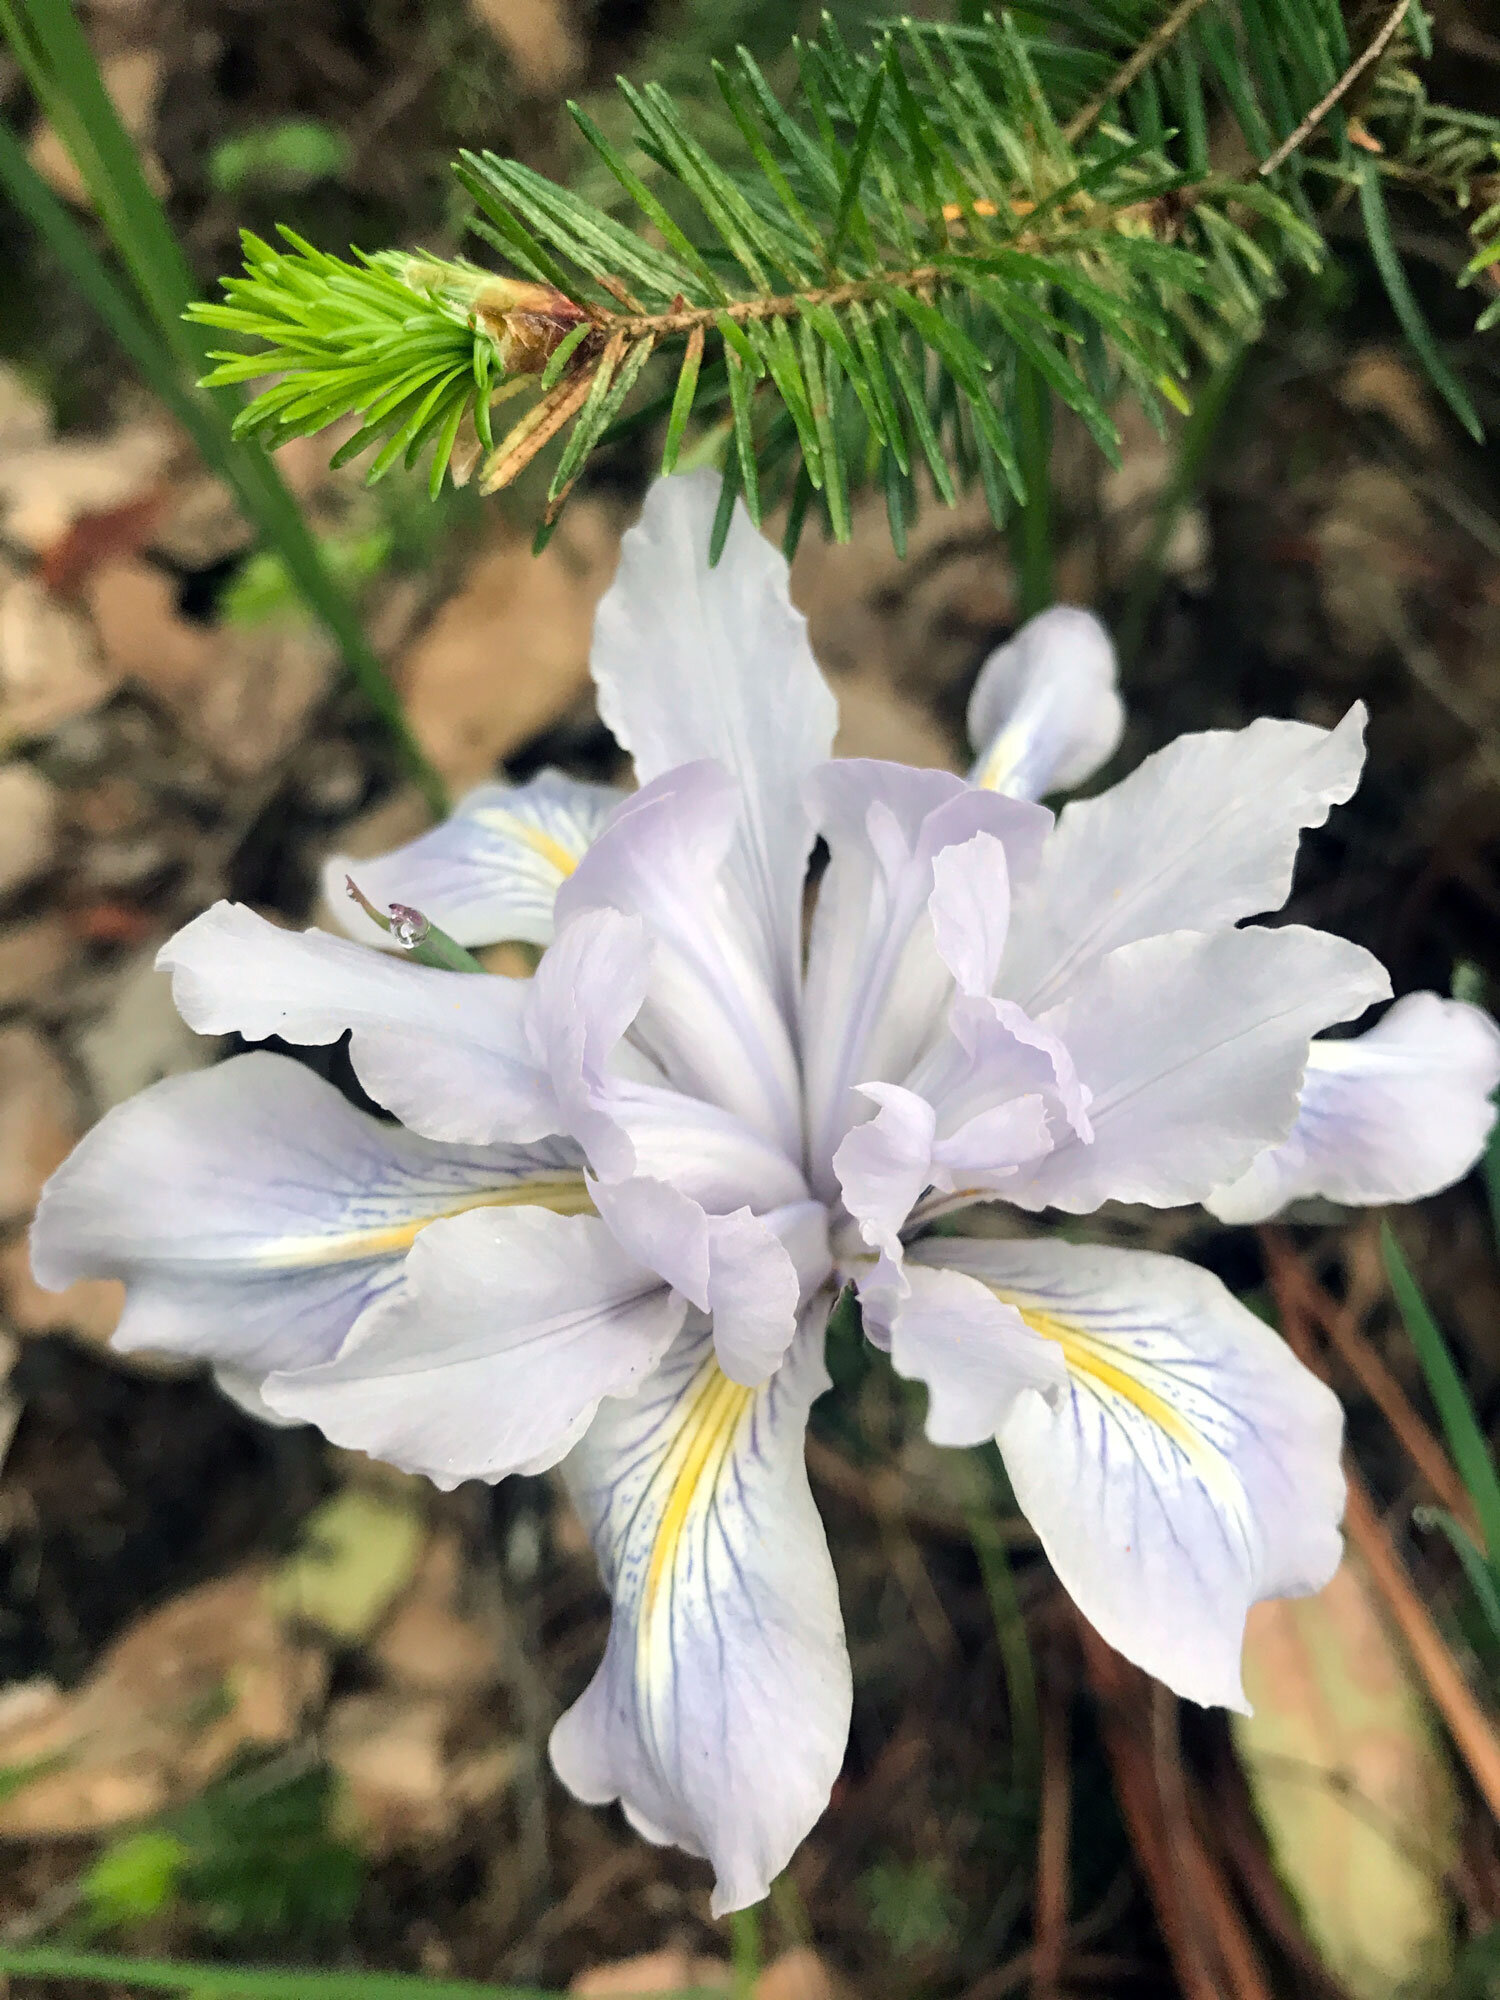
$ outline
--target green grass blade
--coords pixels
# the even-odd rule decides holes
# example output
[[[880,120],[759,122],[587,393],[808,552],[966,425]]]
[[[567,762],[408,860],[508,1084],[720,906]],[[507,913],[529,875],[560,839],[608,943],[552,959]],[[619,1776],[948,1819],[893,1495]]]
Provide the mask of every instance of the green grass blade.
[[[1469,1532],[1460,1521],[1445,1509],[1430,1506],[1413,1509],[1413,1520],[1418,1527],[1440,1530],[1458,1557],[1477,1602],[1496,1639],[1500,1642],[1500,1586]]]
[[[1492,1570],[1500,1571],[1500,1482],[1489,1446],[1443,1336],[1388,1222],[1381,1229],[1381,1245],[1386,1271],[1403,1320],[1418,1355],[1454,1461],[1473,1503]]]
[[[1034,1661],[1005,1545],[989,1513],[974,1505],[965,1510],[966,1522],[989,1607],[1004,1670],[1009,1708],[1013,1780],[1018,1797],[1034,1801],[1040,1788],[1042,1765],[1040,1712]]]
[[[210,2000],[561,2000],[549,1989],[359,1971],[249,1967],[213,1962],[184,1963],[50,1947],[17,1949],[0,1946],[0,1974],[15,1977],[120,1984],[172,1993],[189,1993]],[[662,2000],[716,2000],[707,1988],[688,1988],[665,1995]]]
[[[1484,430],[1463,388],[1438,351],[1434,337],[1409,286],[1393,237],[1376,163],[1362,153],[1356,170],[1361,210],[1372,256],[1393,309],[1409,342],[1437,390],[1476,442],[1484,443]]]

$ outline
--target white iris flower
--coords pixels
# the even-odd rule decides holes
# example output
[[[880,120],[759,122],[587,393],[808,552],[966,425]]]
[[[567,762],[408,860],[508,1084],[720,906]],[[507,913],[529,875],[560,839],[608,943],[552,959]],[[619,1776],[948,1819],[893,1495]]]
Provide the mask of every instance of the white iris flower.
[[[621,1802],[634,1826],[712,1861],[719,1911],[758,1900],[824,1807],[845,1751],[851,1682],[833,1572],[802,1464],[808,1408],[826,1388],[823,1330],[840,1286],[859,1286],[866,1329],[927,1392],[930,1436],[960,1447],[996,1438],[1019,1500],[1079,1608],[1117,1648],[1194,1701],[1244,1706],[1238,1659],[1250,1604],[1322,1586],[1340,1557],[1340,1409],[1273,1333],[1205,1271],[1168,1257],[1068,1244],[923,1237],[932,1216],[980,1200],[1083,1215],[1112,1199],[1255,1218],[1308,1191],[1368,1202],[1427,1194],[1468,1169],[1488,1132],[1500,1037],[1475,1009],[1417,995],[1358,1041],[1312,1039],[1389,996],[1386,973],[1364,949],[1304,926],[1246,927],[1287,897],[1299,836],[1353,792],[1362,762],[1362,712],[1330,731],[1284,720],[1181,738],[1106,793],[1054,815],[1032,800],[1089,776],[1116,747],[1122,723],[1109,641],[1087,613],[1049,612],[989,662],[974,699],[975,778],[830,756],[836,710],[788,597],[785,565],[738,512],[718,568],[706,560],[718,481],[702,474],[657,484],[599,612],[592,658],[602,715],[635,760],[640,789],[627,797],[556,776],[473,792],[445,826],[359,872],[377,899],[412,904],[466,945],[521,938],[546,947],[533,979],[486,978],[404,962],[370,924],[359,941],[280,930],[240,906],[217,904],[163,948],[181,1014],[198,1031],[324,1045],[349,1032],[355,1073],[399,1124],[377,1123],[290,1059],[256,1052],[160,1085],[105,1117],[48,1186],[32,1238],[41,1283],[117,1274],[129,1290],[117,1344],[203,1356],[247,1406],[451,1484],[560,1465],[592,1535],[615,1608],[604,1663],[552,1736],[555,1768],[582,1799]],[[803,949],[809,862],[819,838],[829,850]]]

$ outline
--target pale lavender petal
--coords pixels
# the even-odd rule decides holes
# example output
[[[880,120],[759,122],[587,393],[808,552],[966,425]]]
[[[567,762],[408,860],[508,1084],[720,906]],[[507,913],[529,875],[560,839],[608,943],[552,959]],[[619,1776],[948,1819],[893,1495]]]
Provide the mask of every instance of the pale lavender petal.
[[[1042,1015],[1039,1025],[1065,1045],[1090,1096],[1091,1142],[1064,1132],[1052,1152],[1007,1183],[1006,1200],[1032,1210],[1054,1205],[1071,1213],[1086,1213],[1109,1199],[1167,1206],[1199,1200],[1243,1172],[1259,1151],[1283,1141],[1294,1122],[1311,1035],[1336,1021],[1354,1017],[1390,992],[1386,973],[1368,953],[1344,940],[1299,926],[1153,936],[1105,955],[1073,983],[1068,1001]]]
[[[424,1228],[408,1255],[403,1288],[379,1301],[360,1320],[335,1358],[320,1366],[270,1374],[261,1392],[278,1413],[313,1423],[334,1442],[426,1476],[441,1487],[554,1465],[579,1440],[606,1397],[631,1397],[656,1368],[683,1323],[686,1303],[622,1250],[603,1223],[594,1217],[562,1217],[538,1208],[472,1211]]]
[[[803,1012],[803,1042],[811,1169],[818,1192],[833,1197],[832,1153],[863,1109],[853,1092],[864,1081],[903,1081],[942,1026],[954,979],[938,953],[931,910],[937,856],[984,833],[992,838],[972,848],[965,894],[984,899],[987,884],[975,878],[987,864],[994,874],[987,887],[1003,911],[1003,899],[1035,870],[1051,820],[1043,808],[976,790],[949,774],[851,758],[823,766],[809,779],[808,794],[832,855],[814,913]],[[973,949],[980,960],[987,950],[982,938]]]
[[[860,1092],[879,1107],[875,1117],[849,1131],[833,1159],[845,1206],[859,1225],[863,1240],[882,1254],[878,1283],[893,1283],[900,1260],[900,1234],[921,1194],[929,1187],[950,1195],[1001,1192],[1020,1166],[1048,1151],[1053,1143],[1044,1098],[1038,1094],[1016,1096],[949,1121],[925,1099],[900,1085],[868,1084]]]
[[[1060,1001],[1104,953],[1136,940],[1171,931],[1220,929],[1281,906],[1289,890],[1301,829],[1323,825],[1331,808],[1352,796],[1362,767],[1365,711],[1358,703],[1335,730],[1264,718],[1239,731],[1182,735],[1101,796],[1065,806],[1035,879],[1017,894],[999,990],[1034,1013]]]
[[[953,1269],[933,1268],[913,1262],[906,1265],[904,1295],[890,1314],[890,1352],[896,1372],[928,1387],[927,1434],[935,1444],[966,1448],[994,1439],[1027,1391],[1055,1402],[1067,1390],[1067,1370],[1058,1346],[1033,1330],[1014,1307],[1004,1303],[984,1284]]]
[[[822,1283],[830,1270],[826,1218],[820,1205],[805,1201],[773,1215],[755,1216],[747,1207],[714,1216],[683,1192],[664,1183],[640,1178],[594,1188],[595,1201],[618,1242],[640,1263],[649,1267],[712,1319],[714,1344],[720,1365],[734,1381],[753,1386],[765,1380],[781,1360],[794,1336],[799,1300]]]
[[[985,661],[968,707],[968,732],[977,760],[970,775],[973,783],[1023,799],[1036,799],[1081,785],[1114,754],[1123,732],[1124,710],[1116,687],[1117,669],[1114,647],[1107,632],[1091,612],[1072,606],[1054,606],[1033,618]]]
[[[1297,1362],[1280,1338],[1206,1271],[1162,1255],[1043,1241],[1016,1243],[945,1238],[913,1248],[909,1260],[978,1279],[1061,1352],[1070,1384],[1061,1401],[1023,1394],[998,1429],[998,1441],[1017,1498],[1076,1605],[1109,1643],[1178,1693],[1203,1704],[1244,1709],[1240,1659],[1246,1613],[1259,1599],[1317,1591],[1328,1581],[1340,1559],[1342,1417],[1336,1398]]]
[[[1003,956],[1010,918],[1010,879],[1004,846],[993,834],[981,833],[960,844],[944,848],[933,859],[933,889],[928,901],[938,955],[953,975],[961,994],[986,995],[993,993]]]
[[[352,936],[364,943],[390,948],[391,940],[346,893],[346,878],[352,877],[365,896],[383,910],[396,901],[420,909],[433,923],[464,946],[482,946],[504,940],[519,940],[543,946],[551,941],[556,890],[569,877],[624,794],[616,788],[576,781],[552,769],[521,785],[485,784],[467,794],[444,823],[399,848],[372,859],[335,855],[323,868],[324,896]]]
[[[1496,1119],[1492,1095],[1500,1080],[1500,1030],[1480,1008],[1421,992],[1397,1001],[1374,1028],[1351,1040],[1313,1041],[1295,1125],[1284,1143],[1261,1154],[1238,1181],[1214,1191],[1205,1203],[1222,1221],[1259,1222],[1298,1198],[1316,1195],[1355,1205],[1410,1201],[1435,1193],[1465,1175],[1479,1159]]]
[[[642,785],[681,765],[712,757],[738,782],[744,809],[732,832],[729,866],[754,927],[780,1003],[791,1013],[800,961],[803,879],[813,837],[801,781],[831,751],[837,708],[808,647],[804,618],[790,605],[786,561],[754,528],[738,502],[719,563],[712,568],[707,557],[721,481],[708,471],[659,480],[649,491],[640,523],[624,537],[619,570],[597,613],[591,661],[602,718],[634,759]]]
[[[187,1024],[202,1034],[239,1033],[251,1041],[276,1035],[292,1043],[324,1046],[352,1030],[351,1059],[362,1086],[413,1130],[436,1140],[476,1144],[532,1140],[560,1130],[550,1085],[536,1066],[523,1030],[529,982],[425,968],[320,932],[282,930],[241,905],[220,901],[165,943],[156,964],[172,973],[174,1001]]]
[[[706,1333],[687,1331],[651,1381],[631,1402],[608,1403],[562,1470],[594,1543],[614,1608],[606,1655],[587,1691],[554,1728],[550,1752],[561,1781],[588,1803],[620,1801],[631,1824],[648,1839],[707,1857],[717,1873],[711,1908],[718,1914],[760,1901],[822,1812],[843,1760],[851,1709],[851,1681],[834,1573],[802,1460],[807,1412],[829,1383],[822,1358],[827,1296],[809,1307],[787,1361],[759,1391],[738,1386],[718,1371]]]
[[[605,909],[587,911],[570,922],[564,920],[526,990],[525,1034],[534,1061],[548,1079],[557,1104],[559,1125],[583,1147],[595,1172],[605,1178],[623,1178],[636,1171],[635,1151],[614,1113],[610,1062],[641,1007],[649,979],[650,947],[642,921]]]
[[[675,1088],[718,1104],[798,1158],[801,1148],[797,1062],[786,1015],[776,996],[761,943],[725,864],[745,802],[737,786],[717,763],[701,762],[674,770],[643,788],[620,809],[557,898],[559,935],[582,912],[610,910],[641,920],[652,949],[650,975],[633,1036]]]
[[[536,1203],[574,1214],[591,1208],[577,1151],[562,1141],[521,1148],[464,1148],[434,1144],[354,1109],[334,1088],[289,1058],[259,1051],[194,1074],[167,1079],[106,1114],[52,1178],[42,1196],[30,1240],[37,1281],[54,1290],[85,1277],[122,1277],[128,1294],[115,1345],[128,1350],[151,1348],[210,1358],[255,1384],[267,1370],[316,1364],[331,1357],[368,1304],[401,1282],[404,1259],[420,1231],[440,1218],[480,1207]]]

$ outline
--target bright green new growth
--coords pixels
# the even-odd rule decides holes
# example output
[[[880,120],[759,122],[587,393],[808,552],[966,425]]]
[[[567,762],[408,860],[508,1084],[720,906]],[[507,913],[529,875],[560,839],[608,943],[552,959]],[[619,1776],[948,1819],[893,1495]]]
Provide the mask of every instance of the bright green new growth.
[[[1108,456],[1118,444],[1109,404],[1125,388],[1157,418],[1163,401],[1179,406],[1195,359],[1218,364],[1252,336],[1289,263],[1316,266],[1324,251],[1315,200],[1334,186],[1354,194],[1394,307],[1436,384],[1472,430],[1478,423],[1411,297],[1385,212],[1387,180],[1488,209],[1499,186],[1500,123],[1433,108],[1409,64],[1427,38],[1419,6],[1401,7],[1362,52],[1351,53],[1338,0],[1183,0],[1165,13],[1149,0],[1053,0],[1016,18],[891,24],[868,51],[851,51],[827,17],[821,41],[795,44],[796,104],[785,106],[746,49],[713,78],[743,148],[734,161],[712,156],[695,134],[707,121],[657,85],[621,83],[639,148],[629,159],[578,104],[573,121],[619,193],[603,208],[515,161],[466,153],[455,170],[474,204],[472,226],[522,277],[510,283],[463,263],[386,252],[335,259],[289,234],[280,249],[248,237],[246,272],[192,317],[256,345],[220,353],[214,384],[278,374],[240,421],[269,446],[358,414],[362,424],[339,457],[374,449],[372,479],[429,451],[431,490],[479,461],[486,491],[505,485],[558,437],[542,536],[595,449],[664,418],[663,471],[676,464],[690,419],[710,418],[725,448],[723,535],[738,492],[756,521],[773,501],[787,501],[789,545],[815,505],[836,538],[848,536],[853,488],[881,487],[898,549],[923,480],[945,501],[978,482],[997,520],[1035,503],[1049,392],[1079,416]],[[1233,129],[1254,165],[1231,173],[1215,166]],[[528,398],[508,428],[491,419],[500,402]]]

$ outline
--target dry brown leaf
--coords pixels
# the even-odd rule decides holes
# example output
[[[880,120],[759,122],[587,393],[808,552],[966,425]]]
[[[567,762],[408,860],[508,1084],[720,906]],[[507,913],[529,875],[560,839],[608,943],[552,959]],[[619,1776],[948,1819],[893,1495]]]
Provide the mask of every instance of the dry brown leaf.
[[[1436,560],[1433,527],[1423,503],[1402,473],[1382,465],[1362,464],[1350,468],[1338,478],[1326,510],[1311,532],[1322,604],[1343,652],[1357,662],[1373,660],[1389,648],[1393,631],[1400,628],[1403,588],[1434,577]]]
[[[88,1081],[96,1110],[101,1113],[166,1077],[190,1072],[211,1064],[221,1046],[220,1038],[195,1034],[180,1017],[173,1002],[170,975],[155,966],[155,946],[148,944],[128,965],[120,967],[111,985],[108,1007],[77,1037],[77,1055]]]
[[[926,508],[913,526],[905,563],[893,554],[883,504],[869,499],[856,504],[852,541],[840,546],[810,534],[803,537],[792,573],[792,599],[807,617],[813,652],[840,690],[878,686],[930,707],[934,696],[971,678],[983,655],[1014,618],[1013,578],[1004,549],[980,499],[965,500],[957,509]]]
[[[502,1676],[500,1634],[480,1619],[465,1617],[458,1607],[463,1580],[461,1552],[457,1538],[445,1532],[434,1534],[422,1556],[415,1579],[378,1634],[372,1648],[374,1658],[394,1684],[411,1692],[453,1697],[480,1693],[494,1686]]]
[[[57,1294],[43,1289],[32,1276],[27,1239],[22,1234],[0,1246],[0,1298],[7,1320],[22,1334],[70,1333],[93,1345],[106,1346],[114,1333],[124,1304],[124,1283],[110,1279],[81,1279]],[[159,1372],[159,1364],[153,1363],[146,1372]],[[131,1357],[120,1357],[128,1365],[134,1365]]]
[[[323,1652],[288,1639],[267,1607],[264,1570],[250,1567],[184,1595],[144,1617],[118,1640],[89,1679],[73,1694],[35,1686],[0,1705],[0,1768],[38,1764],[38,1775],[0,1801],[0,1834],[57,1837],[83,1834],[157,1812],[197,1792],[248,1746],[271,1747],[292,1741],[327,1682]]]
[[[335,662],[330,642],[304,625],[278,622],[251,630],[211,628],[182,616],[171,579],[143,562],[119,561],[101,567],[88,582],[87,597],[105,654],[117,672],[163,704],[178,720],[185,733],[232,776],[259,776],[295,747],[305,734],[309,716],[331,685]]]
[[[833,683],[840,711],[834,747],[835,756],[889,760],[925,768],[955,769],[958,762],[957,745],[934,723],[928,711],[879,684],[844,680]]]
[[[612,513],[602,503],[586,500],[573,503],[543,554],[533,558],[529,539],[507,525],[470,571],[462,589],[446,603],[405,657],[401,678],[410,722],[424,750],[450,785],[458,789],[491,776],[498,763],[559,720],[589,689],[587,663],[595,608],[618,560],[618,530]]]
[[[16,762],[0,767],[0,897],[11,895],[31,884],[49,869],[56,855],[60,825],[60,799],[56,788],[43,774],[24,762]]]
[[[62,914],[52,912],[17,923],[0,932],[0,1009],[33,1003],[55,995],[62,980],[76,960],[80,947],[76,934]]]
[[[60,440],[0,455],[0,516],[6,537],[36,555],[45,557],[84,516],[106,515],[157,492],[183,446],[177,433],[160,420],[145,419],[123,425],[106,436]]]
[[[86,620],[73,611],[55,602],[33,578],[0,578],[0,745],[47,735],[63,724],[100,706],[113,692],[119,681],[102,663],[95,637]]]
[[[566,0],[469,0],[476,19],[506,50],[523,90],[540,96],[558,90],[581,66],[583,50]]]
[[[17,1025],[0,1031],[0,1222],[29,1217],[44,1182],[64,1158],[79,1135],[80,1124],[74,1094],[66,1072],[49,1043],[31,1026]]]
[[[0,363],[0,457],[7,458],[17,453],[28,451],[46,443],[52,434],[51,410],[47,400],[35,390],[20,371],[8,363]]]
[[[818,1953],[810,1947],[799,1947],[781,1955],[761,1975],[756,1985],[754,2000],[850,2000],[850,1989],[828,1966]]]
[[[1381,416],[1427,460],[1446,457],[1446,434],[1418,371],[1408,363],[1399,349],[1373,344],[1358,350],[1350,361],[1339,385],[1339,395],[1348,408]]]
[[[672,1948],[590,1969],[574,1978],[569,1989],[571,1993],[593,1996],[635,1996],[668,1995],[697,1987],[729,1991],[732,1986],[732,1970],[724,1961],[691,1955],[685,1949]]]
[[[351,1695],[334,1704],[327,1717],[324,1740],[327,1758],[343,1783],[342,1820],[366,1851],[380,1856],[418,1846],[451,1832],[468,1812],[502,1797],[519,1769],[520,1748],[505,1741],[454,1750],[461,1723],[452,1702],[442,1698],[389,1690]]]
[[[1315,1597],[1255,1606],[1248,1624],[1243,1678],[1255,1714],[1233,1719],[1235,1738],[1279,1872],[1299,1906],[1309,1933],[1338,1979],[1362,2000],[1435,1990],[1442,1983],[1452,1953],[1444,1875],[1453,1853],[1457,1809],[1452,1776],[1404,1654],[1385,1628],[1361,1562],[1349,1554],[1331,1583]]]

